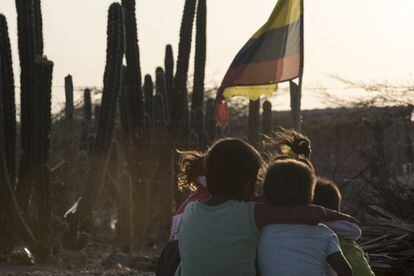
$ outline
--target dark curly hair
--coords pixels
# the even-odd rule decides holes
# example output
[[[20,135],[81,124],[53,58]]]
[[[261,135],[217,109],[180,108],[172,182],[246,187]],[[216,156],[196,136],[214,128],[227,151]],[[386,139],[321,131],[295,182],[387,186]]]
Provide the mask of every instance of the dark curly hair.
[[[188,189],[192,191],[196,190],[197,184],[197,178],[205,175],[205,168],[204,163],[205,157],[205,153],[197,151],[176,151],[179,155],[179,162],[178,183],[178,187],[180,190],[184,189]]]
[[[271,162],[276,160],[293,159],[303,162],[311,168],[314,169],[314,168],[311,162],[311,157],[312,151],[311,146],[311,142],[308,137],[292,129],[287,129],[281,128],[269,136],[265,136],[264,145],[267,152],[267,159]]]

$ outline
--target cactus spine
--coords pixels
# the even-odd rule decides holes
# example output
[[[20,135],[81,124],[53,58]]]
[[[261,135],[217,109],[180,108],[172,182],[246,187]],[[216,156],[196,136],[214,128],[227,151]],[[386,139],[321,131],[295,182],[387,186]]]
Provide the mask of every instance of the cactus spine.
[[[16,0],[17,17],[18,23],[18,44],[20,61],[21,73],[20,77],[21,87],[21,143],[22,153],[20,157],[19,182],[17,188],[17,200],[23,212],[27,210],[31,193],[32,184],[31,177],[31,173],[33,169],[34,147],[34,96],[33,71],[35,52],[35,27],[33,2],[24,0]]]
[[[141,86],[141,79],[140,58],[138,42],[136,17],[135,6],[136,8],[135,0],[121,0],[124,13],[126,43],[126,51],[125,53],[127,65],[127,69],[125,85],[128,92],[128,100],[127,104],[131,107],[127,108],[129,113],[128,117],[131,121],[131,126],[135,129],[142,124],[144,113],[143,98]]]
[[[151,117],[152,117],[153,111],[153,92],[154,88],[151,76],[147,74],[145,77],[144,84],[145,105],[145,109],[147,114]]]
[[[206,21],[207,17],[206,10],[206,0],[198,0],[197,8],[196,29],[195,61],[194,76],[193,90],[192,99],[192,111],[198,109],[202,109],[203,105],[204,93],[205,71],[206,61],[206,27],[207,23]],[[196,130],[199,135],[200,137],[200,133]]]
[[[290,97],[291,103],[290,101],[291,109],[291,123],[293,128],[297,131],[301,131],[301,120],[302,122],[301,113],[301,92],[299,87],[295,82],[291,81],[290,82]]]
[[[0,217],[2,225],[7,225],[3,229],[0,236],[0,244],[10,243],[10,238],[16,236],[30,246],[35,243],[35,238],[27,225],[23,217],[14,193],[15,175],[16,162],[15,158],[16,138],[16,119],[14,89],[14,77],[12,67],[11,49],[7,23],[5,16],[0,13],[0,102],[0,126],[2,130],[0,134],[0,202],[1,210]]]
[[[37,203],[38,209],[39,232],[38,243],[37,242],[38,257],[43,260],[51,256],[51,230],[52,208],[52,194],[48,162],[49,164],[49,152],[51,124],[51,89],[52,83],[53,63],[44,58],[37,57],[34,65],[35,73],[35,150],[34,187],[37,191],[38,199]]]
[[[264,135],[268,135],[271,134],[272,128],[272,105],[270,101],[266,100],[263,104],[262,106],[263,108],[262,127],[262,132]]]
[[[111,146],[118,99],[121,88],[122,78],[122,62],[124,50],[124,29],[122,8],[118,3],[114,3],[110,6],[108,16],[106,64],[104,76],[104,85],[101,108],[95,144],[93,150],[93,160],[88,184],[85,188],[83,195],[75,211],[67,213],[67,218],[71,225],[71,237],[77,237],[78,226],[82,219],[89,215],[94,204],[102,188],[104,173],[105,172]]]
[[[258,100],[250,100],[249,103],[249,108],[248,129],[248,139],[249,143],[255,147],[259,146],[258,145],[260,118],[260,99],[256,99]]]

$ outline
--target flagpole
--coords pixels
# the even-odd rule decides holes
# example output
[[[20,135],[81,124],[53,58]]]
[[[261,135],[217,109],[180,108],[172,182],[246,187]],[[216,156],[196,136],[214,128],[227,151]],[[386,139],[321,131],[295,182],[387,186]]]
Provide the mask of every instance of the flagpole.
[[[301,45],[300,66],[300,71],[298,85],[298,95],[297,95],[299,99],[298,106],[298,111],[295,125],[295,129],[299,132],[303,131],[302,130],[302,122],[301,107],[302,89],[303,81],[304,61],[304,0],[300,0],[301,8],[301,30],[300,34],[301,38]]]

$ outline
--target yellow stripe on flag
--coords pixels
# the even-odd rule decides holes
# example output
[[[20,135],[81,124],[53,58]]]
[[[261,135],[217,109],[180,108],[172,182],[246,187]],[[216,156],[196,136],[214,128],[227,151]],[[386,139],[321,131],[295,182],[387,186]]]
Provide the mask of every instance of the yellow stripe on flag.
[[[270,96],[271,96],[273,92],[277,91],[278,87],[277,84],[269,84],[265,85],[243,86],[237,86],[229,87],[224,90],[223,94],[225,98],[230,98],[234,96],[241,96],[249,98],[251,100],[257,100],[261,95]]]
[[[252,38],[254,39],[258,38],[268,31],[282,27],[293,23],[299,20],[301,15],[301,0],[279,0],[268,21],[254,34]]]

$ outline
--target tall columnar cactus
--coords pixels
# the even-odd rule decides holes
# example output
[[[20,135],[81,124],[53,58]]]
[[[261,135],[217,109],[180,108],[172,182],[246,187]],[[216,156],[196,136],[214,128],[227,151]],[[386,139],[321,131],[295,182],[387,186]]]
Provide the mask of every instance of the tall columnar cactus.
[[[26,211],[28,207],[32,187],[31,174],[33,169],[34,147],[34,99],[33,70],[36,45],[35,42],[35,32],[34,7],[32,1],[22,0],[16,0],[18,36],[18,43],[21,72],[20,78],[21,96],[21,149],[19,176],[19,180],[17,188],[17,199],[22,211]]]
[[[215,108],[215,100],[210,98],[208,100],[206,104],[205,113],[205,121],[206,143],[209,144],[215,139],[216,129]]]
[[[90,131],[92,120],[92,105],[91,94],[91,90],[87,88],[87,89],[84,90],[83,99],[83,118],[81,128],[81,135],[80,148],[82,150],[87,150],[88,148],[88,137],[90,133]]]
[[[192,111],[203,108],[204,90],[205,75],[206,57],[206,33],[207,21],[206,0],[198,0],[197,8],[196,29],[195,55],[194,80],[193,84],[192,105]]]
[[[267,135],[271,134],[272,128],[272,105],[270,101],[269,100],[265,100],[262,106],[263,107],[262,126],[262,132],[263,134]]]
[[[122,86],[120,95],[119,100],[119,105],[121,124],[124,146],[130,147],[132,135],[132,130],[131,123],[133,123],[129,120],[129,116],[130,112],[128,112],[128,108],[130,108],[130,105],[128,103],[128,99],[127,76],[127,68],[123,65],[122,72]],[[129,149],[124,152],[126,153],[130,152],[131,149],[127,148]]]
[[[174,98],[173,103],[174,107],[173,111],[172,124],[173,129],[179,130],[178,135],[184,137],[189,136],[185,132],[188,127],[188,115],[187,84],[190,54],[191,50],[192,33],[196,4],[196,0],[186,0],[181,24],[179,48],[178,53],[176,71],[174,82]]]
[[[33,0],[34,5],[34,9],[35,35],[35,51],[36,55],[41,56],[43,55],[44,46],[43,39],[43,24],[41,8],[41,0]]]
[[[119,212],[119,219],[118,223],[119,235],[121,236],[122,244],[122,250],[126,253],[130,253],[133,248],[133,232],[134,234],[133,227],[133,189],[131,177],[125,170],[122,175],[121,182],[121,198],[122,196],[121,204]]]
[[[131,126],[136,129],[142,122],[144,113],[143,98],[141,86],[141,80],[140,57],[138,42],[136,13],[135,11],[136,5],[135,0],[122,0],[122,5],[124,13],[126,43],[126,51],[125,53],[127,65],[127,80],[125,81],[125,85],[128,92],[128,100],[127,104],[131,107],[128,108],[129,115],[128,116],[131,121]]]
[[[302,122],[301,113],[301,92],[299,87],[295,82],[291,81],[290,82],[290,96],[291,104],[290,102],[291,108],[291,120],[292,128],[293,128],[297,131],[301,131],[301,120]]]
[[[2,81],[0,95],[0,99],[2,108],[4,129],[3,130],[5,142],[5,151],[8,175],[11,184],[14,188],[16,179],[16,119],[15,96],[14,77],[12,65],[12,59],[10,41],[8,31],[7,21],[4,15],[0,14],[0,75],[2,75]]]
[[[35,143],[34,189],[36,189],[38,210],[39,230],[39,236],[37,242],[38,257],[44,259],[49,258],[52,252],[51,235],[52,203],[52,192],[50,179],[49,162],[49,155],[51,123],[51,92],[53,68],[53,63],[44,58],[37,57],[34,66],[35,72]]]
[[[87,89],[84,90],[84,97],[83,95],[84,103],[83,110],[84,116],[84,120],[87,122],[91,122],[92,118],[92,105],[91,94],[91,90],[87,88]]]
[[[157,92],[154,97],[153,104],[153,128],[152,149],[156,162],[156,166],[153,173],[157,180],[154,184],[156,185],[152,190],[154,194],[159,196],[160,200],[158,210],[161,210],[161,224],[168,224],[169,218],[171,218],[171,214],[173,198],[173,187],[171,184],[173,181],[171,174],[165,172],[166,170],[172,172],[171,161],[172,155],[171,144],[164,142],[170,138],[167,127],[168,122],[166,117],[165,102],[166,102],[161,93]],[[157,223],[160,224],[159,220]]]
[[[6,18],[0,13],[0,108],[0,127],[2,130],[0,133],[0,200],[1,214],[0,219],[3,227],[0,236],[0,244],[12,243],[15,236],[30,246],[34,245],[35,239],[32,233],[26,223],[23,217],[14,193],[15,173],[16,118],[14,96],[14,78],[12,68],[12,64],[10,42]]]
[[[174,59],[172,47],[171,45],[167,45],[165,51],[165,58],[164,62],[165,74],[165,81],[166,91],[169,109],[169,116],[171,119],[174,108],[173,103],[175,95],[173,95],[174,89],[173,91],[174,81]]]
[[[193,110],[191,116],[192,127],[191,131],[193,131],[197,134],[198,140],[198,144],[197,148],[199,149],[203,147],[206,142],[204,129],[205,129],[204,121],[205,117],[204,112],[202,108],[196,108],[198,109]]]
[[[152,113],[153,105],[153,95],[154,87],[153,82],[151,76],[147,74],[145,77],[144,84],[145,105],[145,110],[147,114],[151,117],[153,112]]]
[[[73,88],[74,90],[73,84],[73,80],[71,75],[67,75],[65,78],[65,95],[66,99],[65,106],[65,115],[68,122],[72,122],[73,121],[74,105],[74,97],[73,92],[74,94]]]
[[[108,160],[113,136],[118,98],[120,93],[122,81],[122,62],[124,50],[124,34],[123,13],[121,5],[117,3],[113,3],[109,9],[107,35],[107,43],[106,64],[104,76],[104,84],[101,108],[95,144],[93,150],[93,160],[88,182],[77,207],[70,210],[66,216],[68,221],[71,225],[71,237],[76,240],[79,223],[89,215],[102,189],[104,174]],[[72,241],[76,244],[77,240]]]
[[[167,93],[167,91],[165,77],[164,71],[161,67],[157,67],[156,70],[156,93],[162,94],[164,103],[164,108],[166,123],[169,123],[170,119],[170,114],[169,109],[170,111],[169,102],[169,96],[172,96]]]
[[[259,146],[258,145],[259,135],[260,115],[260,99],[254,101],[252,100],[249,101],[249,107],[248,128],[248,139],[249,143],[255,147]]]

